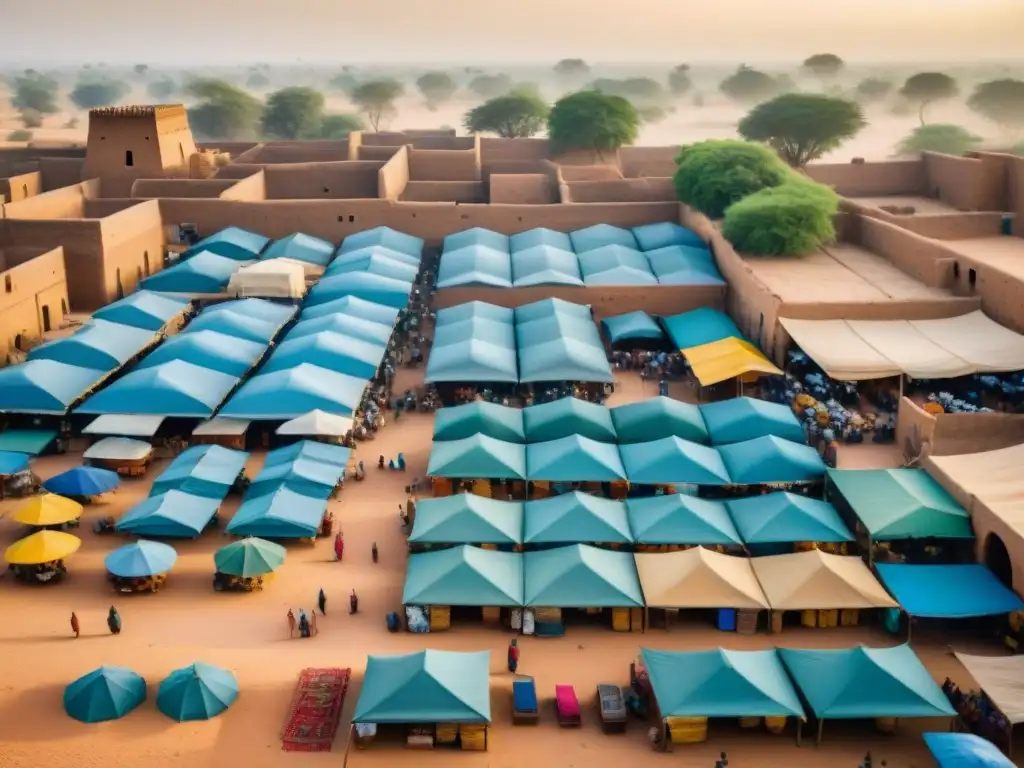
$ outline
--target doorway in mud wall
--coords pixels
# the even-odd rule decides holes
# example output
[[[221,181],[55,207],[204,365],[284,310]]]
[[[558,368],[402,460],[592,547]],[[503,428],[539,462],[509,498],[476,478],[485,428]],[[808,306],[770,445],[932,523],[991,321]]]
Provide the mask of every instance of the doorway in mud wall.
[[[1012,562],[1006,546],[1000,536],[991,532],[986,539],[984,556],[985,564],[999,580],[1003,584],[1010,589],[1013,589],[1013,573]]]
[[[42,318],[43,332],[47,332],[51,330],[51,321],[49,307],[48,305],[43,305],[41,309]]]
[[[124,291],[121,278],[121,272],[120,268],[117,268],[116,273],[116,294],[118,299],[124,298]]]

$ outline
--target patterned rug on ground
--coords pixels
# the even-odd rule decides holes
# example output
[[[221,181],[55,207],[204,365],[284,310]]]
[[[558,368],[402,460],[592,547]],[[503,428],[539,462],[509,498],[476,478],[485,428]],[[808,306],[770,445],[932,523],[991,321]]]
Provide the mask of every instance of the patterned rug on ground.
[[[334,668],[307,668],[301,672],[296,692],[293,698],[282,737],[282,748],[286,751],[304,751],[309,752],[330,751],[339,724],[342,708],[350,677],[350,669]]]

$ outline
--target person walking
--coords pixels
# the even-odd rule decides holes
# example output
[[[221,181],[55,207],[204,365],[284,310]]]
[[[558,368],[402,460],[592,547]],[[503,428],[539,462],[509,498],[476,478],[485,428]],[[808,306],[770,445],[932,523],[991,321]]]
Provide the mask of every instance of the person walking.
[[[298,625],[301,638],[308,638],[310,635],[310,627],[308,618],[305,610],[300,608],[299,614]]]
[[[71,629],[76,639],[80,636],[80,628],[79,621],[75,613],[72,612],[70,620]]]
[[[334,546],[335,559],[340,562],[343,558],[344,546],[344,540],[342,532],[340,531],[335,535]]]
[[[317,622],[316,615],[316,611],[310,611],[310,631],[312,636],[318,634]]]
[[[508,669],[513,675],[517,672],[520,656],[520,650],[518,646],[517,639],[511,639],[508,649],[507,658]]]
[[[358,598],[354,589],[350,593],[350,615],[357,613],[358,609]]]
[[[293,639],[297,623],[295,615],[292,609],[289,609],[287,615],[287,619],[289,627],[289,637]]]
[[[378,551],[377,543],[373,542],[371,551],[372,559],[373,563],[378,563],[379,552]]]
[[[111,605],[108,613],[107,622],[110,633],[118,636],[122,628],[122,623],[121,618],[115,607]]]
[[[318,595],[318,606],[320,611],[322,615],[326,615],[326,607],[327,599],[324,590],[321,588]]]

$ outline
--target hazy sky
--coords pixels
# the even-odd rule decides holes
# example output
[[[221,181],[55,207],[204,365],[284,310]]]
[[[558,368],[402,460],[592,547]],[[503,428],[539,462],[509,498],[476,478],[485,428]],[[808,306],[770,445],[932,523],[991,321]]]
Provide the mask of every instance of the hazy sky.
[[[280,61],[336,62],[450,62],[465,63],[548,61],[568,56],[606,62],[659,61],[797,61],[816,51],[832,51],[851,61],[1024,59],[1024,0],[655,0],[292,0],[0,0],[0,59],[16,63],[143,62],[180,66]]]

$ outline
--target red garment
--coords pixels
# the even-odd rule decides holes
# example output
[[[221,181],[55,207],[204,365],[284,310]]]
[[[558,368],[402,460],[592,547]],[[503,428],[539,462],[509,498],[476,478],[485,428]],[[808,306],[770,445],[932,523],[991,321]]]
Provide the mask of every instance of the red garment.
[[[520,654],[520,650],[518,646],[510,646],[509,651],[509,656],[511,660],[517,663],[519,662]]]
[[[344,548],[344,541],[342,536],[340,533],[335,537],[334,548],[337,560],[341,561],[343,556]]]

